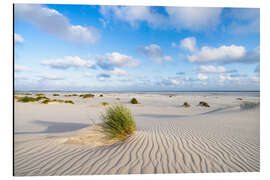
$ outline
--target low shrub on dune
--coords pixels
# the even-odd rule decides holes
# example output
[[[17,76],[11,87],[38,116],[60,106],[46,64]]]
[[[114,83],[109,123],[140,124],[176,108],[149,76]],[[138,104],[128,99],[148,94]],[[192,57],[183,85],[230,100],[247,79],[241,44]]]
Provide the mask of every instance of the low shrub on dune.
[[[103,94],[100,94],[99,97],[103,97]]]
[[[241,98],[236,98],[236,100],[244,100]]]
[[[85,98],[92,98],[96,95],[92,94],[81,94],[80,97]]]
[[[109,103],[107,102],[102,102],[102,105],[105,106],[109,105]]]
[[[47,98],[47,99],[44,100],[40,103],[45,104],[47,104],[51,102],[62,103],[70,104],[74,104],[74,102],[70,100],[66,100],[52,99],[52,100]]]
[[[247,109],[249,109],[259,107],[260,103],[261,102],[256,102],[247,101],[243,102],[241,105],[240,103],[240,108],[244,110]]]
[[[31,97],[26,96],[24,97],[15,97],[18,99],[17,102],[27,103],[28,102],[34,102],[39,101],[39,99]]]
[[[106,133],[107,133],[110,138],[116,138],[122,140],[124,140],[132,134],[133,134],[136,129],[136,124],[130,110],[121,105],[117,105],[115,106],[110,107],[106,110],[105,114],[102,114],[102,119],[104,123],[103,128],[105,132]]]
[[[69,104],[74,104],[74,102],[70,100],[66,100],[65,102],[64,100],[64,103]]]
[[[33,95],[30,93],[26,93],[23,95]]]
[[[53,94],[53,96],[61,96],[58,94]]]
[[[41,93],[38,93],[34,95],[38,96],[45,96],[45,95]]]
[[[209,107],[211,106],[207,103],[203,101],[201,101],[200,100],[199,105],[205,107]]]
[[[136,98],[132,98],[130,102],[133,104],[139,104],[139,103]]]
[[[186,102],[184,102],[183,106],[187,108],[187,107],[191,107],[189,106],[191,105]]]

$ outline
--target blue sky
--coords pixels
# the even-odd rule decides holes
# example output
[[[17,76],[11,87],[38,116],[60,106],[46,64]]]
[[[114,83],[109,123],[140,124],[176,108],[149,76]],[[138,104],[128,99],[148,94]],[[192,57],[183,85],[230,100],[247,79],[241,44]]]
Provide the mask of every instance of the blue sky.
[[[45,5],[15,4],[15,11],[14,26],[15,32],[14,36],[15,44],[15,89],[20,91],[35,90],[104,91],[117,91],[121,90],[134,91],[159,91],[164,90],[168,91],[187,90],[259,90],[260,70],[260,9],[234,8],[189,8],[181,7],[117,6],[69,5]]]

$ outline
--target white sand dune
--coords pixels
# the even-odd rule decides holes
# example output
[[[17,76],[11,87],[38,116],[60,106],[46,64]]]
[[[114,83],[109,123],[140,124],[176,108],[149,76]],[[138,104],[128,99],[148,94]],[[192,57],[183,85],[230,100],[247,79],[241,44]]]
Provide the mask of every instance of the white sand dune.
[[[152,94],[105,94],[103,98],[99,97],[92,99],[84,99],[77,97],[69,97],[65,98],[74,100],[75,105],[59,104],[42,105],[37,103],[15,103],[15,139],[14,170],[16,176],[69,175],[116,174],[176,173],[225,172],[237,172],[260,171],[259,107],[242,111],[239,105],[242,101],[236,100],[234,96],[196,96],[191,95],[170,97],[165,95]],[[99,105],[104,101],[111,103],[117,103],[116,97],[120,97],[120,102],[132,110],[137,124],[137,132],[124,142],[102,146],[89,139],[89,143],[72,143],[71,139],[85,137],[91,132],[91,123],[89,117],[99,122],[98,115],[106,109]],[[200,100],[210,103],[210,108],[196,106]],[[133,105],[128,103],[131,97],[136,97],[141,104]],[[243,96],[244,100],[259,101],[258,97]],[[190,108],[180,107],[185,100],[191,104]]]

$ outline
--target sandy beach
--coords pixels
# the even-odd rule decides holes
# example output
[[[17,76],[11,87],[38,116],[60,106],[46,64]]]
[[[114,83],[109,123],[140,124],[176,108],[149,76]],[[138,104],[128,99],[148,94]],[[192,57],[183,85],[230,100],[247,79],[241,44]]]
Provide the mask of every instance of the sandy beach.
[[[239,106],[245,101],[260,102],[259,96],[253,96],[244,92],[236,95],[220,93],[177,94],[171,93],[166,94],[150,93],[103,93],[104,97],[99,97],[100,93],[96,93],[94,98],[82,98],[78,96],[65,97],[66,92],[59,93],[61,96],[54,97],[51,92],[44,95],[52,99],[72,100],[75,104],[52,103],[44,104],[37,102],[22,103],[14,101],[15,110],[14,117],[14,168],[15,176],[73,175],[116,174],[182,173],[231,172],[247,172],[260,171],[260,107],[244,109]],[[113,104],[122,104],[131,110],[134,116],[137,127],[137,132],[123,142],[112,144],[105,144],[99,140],[103,138],[97,131],[101,122],[100,116],[108,106],[103,106],[101,102],[108,102],[109,106]],[[141,104],[132,104],[128,101],[134,96]],[[200,101],[206,101],[210,107],[197,106]],[[191,106],[187,108],[182,106],[184,102],[188,102]]]

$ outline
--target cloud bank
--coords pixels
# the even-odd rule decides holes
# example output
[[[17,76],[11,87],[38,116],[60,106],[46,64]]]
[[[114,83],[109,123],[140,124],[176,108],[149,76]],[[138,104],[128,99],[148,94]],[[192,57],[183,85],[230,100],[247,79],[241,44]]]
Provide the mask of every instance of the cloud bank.
[[[44,6],[31,4],[15,4],[15,18],[27,21],[33,24],[43,31],[54,35],[66,41],[67,41],[79,44],[94,44],[99,38],[99,33],[95,28],[91,27],[70,24],[68,18],[54,9],[51,9]]]

